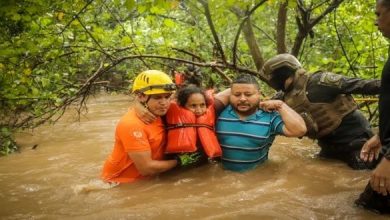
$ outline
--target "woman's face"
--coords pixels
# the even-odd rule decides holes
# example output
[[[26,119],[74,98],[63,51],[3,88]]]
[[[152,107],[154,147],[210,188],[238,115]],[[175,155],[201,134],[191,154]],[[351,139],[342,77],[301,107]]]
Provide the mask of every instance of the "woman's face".
[[[203,95],[199,93],[194,93],[188,97],[188,99],[185,105],[185,108],[189,110],[195,114],[197,116],[203,115],[206,111],[207,107],[206,105],[206,101]]]

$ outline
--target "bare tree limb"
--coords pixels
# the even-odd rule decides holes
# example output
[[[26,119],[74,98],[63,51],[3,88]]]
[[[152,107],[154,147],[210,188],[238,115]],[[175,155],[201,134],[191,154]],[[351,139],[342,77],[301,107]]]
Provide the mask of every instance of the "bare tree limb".
[[[134,42],[135,42],[132,36],[132,35],[129,34],[123,24],[120,20],[111,10],[105,3],[105,1],[103,4],[120,26],[125,34],[131,39],[132,43],[132,44],[137,52],[140,54],[141,53],[138,47]],[[150,69],[150,67],[145,61],[141,59],[141,61],[146,67]]]
[[[333,18],[333,23],[335,28],[336,34],[339,44],[341,47],[343,54],[346,59],[348,63],[349,68],[352,72],[355,77],[357,77],[357,75],[355,71],[355,69],[352,64],[350,60],[343,44],[341,38],[340,34],[338,30],[336,18],[337,18],[337,15],[336,10],[335,10]]]
[[[212,69],[216,71],[219,75],[230,83],[232,82],[232,79],[221,70],[220,68],[216,67],[212,67]],[[204,61],[204,59],[203,59],[199,56],[195,54],[190,52],[183,49],[176,48],[172,48],[172,49],[186,54],[196,58],[197,59],[201,61]]]
[[[206,18],[211,31],[217,48],[223,62],[226,63],[227,63],[227,61],[223,48],[221,44],[218,36],[214,25],[212,20],[210,11],[209,7],[208,2],[207,0],[199,0],[199,2],[203,5]]]
[[[240,24],[236,34],[234,42],[232,52],[233,50],[233,65],[237,65],[237,49],[238,41],[241,31],[242,30],[243,30],[245,39],[249,47],[250,52],[253,60],[258,71],[259,70],[260,70],[264,63],[264,60],[260,48],[257,43],[257,41],[252,28],[252,24],[250,18],[250,17],[256,10],[259,7],[267,1],[268,0],[263,0],[254,6],[253,8],[243,15],[244,13],[239,8],[235,7],[231,8],[231,12],[232,10],[236,15],[238,17],[243,19]]]
[[[280,4],[278,12],[277,27],[276,31],[277,51],[278,54],[285,53],[287,52],[286,41],[286,29],[287,15],[288,7],[287,9],[288,3],[288,1],[285,1],[281,3]]]
[[[311,16],[312,8],[306,9],[302,0],[298,0],[297,3],[297,13],[296,20],[298,28],[298,32],[295,38],[294,44],[292,50],[291,49],[291,54],[298,56],[301,47],[304,40],[310,32],[312,32],[313,27],[318,23],[328,14],[336,9],[344,0],[332,0],[332,1],[324,11],[318,16],[314,18],[311,18]]]
[[[105,51],[105,50],[95,38],[85,26],[79,17],[76,17],[77,21],[78,20],[80,24],[86,32],[91,38],[95,43],[101,50],[103,54],[104,54],[111,60],[115,59],[115,57],[114,57],[110,54]]]
[[[62,34],[69,26],[73,21],[77,19],[80,14],[84,12],[89,5],[93,2],[93,0],[89,0],[79,12],[75,14],[72,18],[64,27],[59,34]]]

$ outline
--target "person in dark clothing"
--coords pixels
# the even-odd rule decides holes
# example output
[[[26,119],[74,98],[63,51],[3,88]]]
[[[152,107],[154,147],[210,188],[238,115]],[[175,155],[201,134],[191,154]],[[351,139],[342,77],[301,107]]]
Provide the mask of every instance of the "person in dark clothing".
[[[370,210],[384,214],[390,214],[390,113],[390,61],[389,57],[382,71],[381,83],[382,85],[380,92],[379,99],[379,134],[374,136],[365,143],[361,151],[361,158],[365,161],[372,161],[379,155],[380,162],[372,172],[370,180],[364,191],[355,202],[355,204]],[[375,23],[386,38],[390,38],[390,0],[377,0],[376,9],[377,18]]]
[[[192,65],[187,65],[187,68],[185,72],[184,71],[185,77],[185,79],[184,84],[189,85],[194,85],[198,87],[202,87],[203,76],[201,71],[199,67]]]
[[[360,151],[364,143],[373,136],[369,122],[357,108],[351,94],[362,94],[369,95],[378,94],[380,89],[380,80],[365,80],[357,78],[351,78],[325,71],[320,71],[310,74],[304,69],[299,61],[293,55],[287,54],[279,54],[265,62],[262,71],[272,87],[279,92],[274,98],[282,100],[300,114],[304,118],[308,132],[305,134],[310,138],[318,140],[318,145],[321,147],[320,156],[326,158],[337,159],[346,162],[352,169],[362,169],[373,168],[374,162],[366,163],[360,159]]]

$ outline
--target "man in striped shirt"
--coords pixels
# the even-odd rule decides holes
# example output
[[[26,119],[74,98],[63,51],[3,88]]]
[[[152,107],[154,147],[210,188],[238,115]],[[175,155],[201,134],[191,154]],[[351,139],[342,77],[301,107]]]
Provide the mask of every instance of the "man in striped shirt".
[[[229,98],[229,103],[220,114],[217,120],[216,130],[222,149],[222,164],[225,169],[239,172],[243,172],[252,169],[267,160],[269,149],[276,135],[282,135],[290,137],[302,137],[306,132],[306,127],[304,122],[300,115],[298,114],[282,101],[276,100],[265,101],[260,103],[261,109],[259,108],[260,96],[259,85],[254,76],[247,74],[240,75],[233,81]],[[228,100],[221,100],[220,101],[225,102]]]

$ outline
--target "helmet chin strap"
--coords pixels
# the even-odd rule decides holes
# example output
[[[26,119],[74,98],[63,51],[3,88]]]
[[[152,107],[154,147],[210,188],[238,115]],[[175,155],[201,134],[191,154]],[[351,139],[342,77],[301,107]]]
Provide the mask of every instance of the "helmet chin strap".
[[[154,113],[150,111],[150,107],[149,109],[148,103],[151,97],[151,95],[147,95],[143,94],[146,96],[147,96],[147,97],[146,101],[142,102],[140,102],[144,107],[144,108],[154,115],[156,115]]]
[[[288,92],[292,90],[293,86],[293,83],[291,83],[286,87],[288,88],[283,87],[282,91],[284,92]]]
[[[148,96],[147,97],[146,101],[142,102],[140,102],[148,111],[149,109],[148,105],[147,105],[151,97],[150,95],[146,95],[144,96]]]
[[[288,92],[292,90],[294,86],[293,86],[295,79],[294,75],[288,78],[284,81],[284,85],[282,89],[283,92]],[[289,81],[287,85],[286,87],[287,80],[288,81]]]

